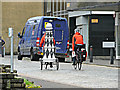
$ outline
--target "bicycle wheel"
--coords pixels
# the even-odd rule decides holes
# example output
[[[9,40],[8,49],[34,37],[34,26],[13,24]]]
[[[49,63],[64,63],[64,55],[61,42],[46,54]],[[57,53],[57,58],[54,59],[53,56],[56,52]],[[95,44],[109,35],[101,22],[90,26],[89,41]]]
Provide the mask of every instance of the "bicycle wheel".
[[[45,63],[45,69],[47,69],[48,63]]]
[[[79,59],[78,64],[78,69],[81,70],[82,66],[82,61],[83,60]]]
[[[56,63],[57,71],[59,68],[59,60],[57,58]]]
[[[75,60],[74,70],[75,69],[77,69],[77,60]]]
[[[43,68],[43,61],[41,61],[41,71]]]

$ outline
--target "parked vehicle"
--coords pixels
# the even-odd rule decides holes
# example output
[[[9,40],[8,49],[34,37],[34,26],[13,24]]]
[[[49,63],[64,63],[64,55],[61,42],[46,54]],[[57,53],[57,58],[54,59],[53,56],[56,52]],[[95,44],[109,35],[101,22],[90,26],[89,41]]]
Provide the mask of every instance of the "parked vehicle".
[[[56,44],[55,43],[56,48],[56,52],[55,55],[59,60],[60,61],[65,61],[65,57],[68,57],[67,53],[69,49],[69,33],[67,20],[65,18],[57,17],[40,16],[36,17],[35,17],[28,19],[28,21],[26,23],[24,28],[23,29],[22,34],[18,33],[18,38],[19,36],[20,40],[18,48],[18,60],[22,60],[23,57],[30,57],[31,59],[31,61],[38,60],[43,57],[43,52],[41,47],[39,47],[40,41],[45,32],[45,29],[46,25],[48,22],[52,24],[53,28],[53,34]]]

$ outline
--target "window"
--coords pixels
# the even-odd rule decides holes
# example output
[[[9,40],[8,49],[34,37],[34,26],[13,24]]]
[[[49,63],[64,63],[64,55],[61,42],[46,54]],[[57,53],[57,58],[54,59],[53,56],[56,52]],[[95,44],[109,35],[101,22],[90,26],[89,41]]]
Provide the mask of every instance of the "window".
[[[22,36],[24,36],[26,29],[26,27],[24,27],[22,32]]]
[[[91,23],[98,23],[98,19],[91,19]]]
[[[46,28],[46,26],[48,23],[49,22],[44,22],[44,28]]]
[[[32,32],[32,36],[37,36],[38,26],[39,25],[34,25],[33,28]]]
[[[31,32],[32,26],[31,26],[27,34],[27,37],[30,37],[31,36]]]
[[[67,8],[70,7],[70,3],[67,3]]]
[[[28,37],[28,32],[29,34],[30,28],[32,26],[28,25],[26,28],[25,33],[25,35],[23,36]]]

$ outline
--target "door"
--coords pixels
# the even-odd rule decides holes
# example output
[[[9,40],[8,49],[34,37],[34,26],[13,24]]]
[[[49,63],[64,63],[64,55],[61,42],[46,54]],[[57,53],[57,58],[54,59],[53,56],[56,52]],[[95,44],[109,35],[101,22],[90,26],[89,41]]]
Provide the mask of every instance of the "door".
[[[30,44],[31,40],[31,35],[33,27],[32,25],[29,25],[27,30],[26,33],[26,35],[25,46],[24,51],[25,55],[30,55],[30,54],[31,42]]]
[[[32,32],[31,37],[31,41],[30,39],[31,47],[36,47],[36,43],[38,31],[38,24],[34,24],[36,25],[33,25],[33,29],[31,29],[31,34]]]
[[[66,52],[67,46],[66,48],[67,44],[67,40],[65,39],[68,39],[64,37],[66,37],[68,32],[67,31],[66,26],[66,22],[64,21],[55,20],[53,23],[54,31],[54,36],[56,43],[56,47],[58,47],[58,49],[56,49],[56,53],[66,53]]]
[[[26,27],[24,27],[22,33],[22,37],[20,41],[20,49],[21,55],[24,55],[24,47],[25,35]]]
[[[30,37],[30,32],[31,28],[30,30],[31,26],[29,25],[27,25],[24,36],[23,39],[24,37],[24,45],[23,43],[24,47],[24,50],[23,48],[24,54],[24,55],[28,55],[29,43],[28,43],[30,38],[29,35]]]
[[[56,49],[56,53],[66,53],[67,47],[67,41],[69,36],[67,35],[69,35],[68,32],[69,34],[68,28],[66,28],[67,25],[65,24],[67,24],[65,20],[60,20],[56,19],[51,22],[49,23],[52,23],[53,29],[53,36],[55,40],[56,43],[56,47],[59,49]],[[44,19],[43,23],[42,36],[44,34],[45,30],[45,28],[50,19]]]
[[[102,42],[107,40],[110,41],[115,41],[114,33],[115,21],[113,17],[113,15],[92,15],[91,17],[90,15],[89,26],[89,45],[91,46],[92,44],[93,48],[93,55],[96,56],[109,56],[110,54],[110,49],[104,49],[102,46]],[[90,51],[90,47],[89,48]]]

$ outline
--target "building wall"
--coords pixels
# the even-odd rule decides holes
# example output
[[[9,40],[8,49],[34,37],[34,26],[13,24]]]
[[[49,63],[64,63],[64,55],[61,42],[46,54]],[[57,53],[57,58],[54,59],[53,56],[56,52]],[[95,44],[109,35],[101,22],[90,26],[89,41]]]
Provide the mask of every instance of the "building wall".
[[[89,42],[88,41],[89,38],[88,38],[90,36],[88,35],[88,31],[90,31],[88,30],[89,23],[88,23],[88,16],[81,16],[76,18],[76,24],[78,29],[80,29],[80,34],[83,35],[84,42],[86,44],[86,49],[88,54],[88,46],[89,46]],[[81,29],[80,28],[81,28]]]
[[[43,16],[44,12],[44,2],[2,2],[2,36],[6,43],[5,47],[6,49],[6,53],[8,53],[9,55],[10,51],[10,38],[8,36],[8,28],[11,27],[13,28],[14,38],[14,53],[17,52],[17,47],[19,42],[19,38],[17,36],[18,32],[22,32],[24,26],[28,18],[36,16]]]
[[[112,10],[110,11],[118,10],[118,6],[114,5],[117,3],[115,2],[70,2],[70,6],[66,9],[69,10],[73,10],[73,9],[86,10],[84,11],[88,10],[86,11],[93,10],[91,11],[98,10],[96,11],[104,10],[102,11],[108,10],[106,11]],[[109,5],[109,6],[108,7],[108,5]]]
[[[114,20],[113,15],[92,15],[91,17],[90,15],[89,24],[89,49],[92,44],[93,48],[93,55],[96,56],[108,56],[110,55],[110,51],[109,50],[111,49],[104,49],[102,46],[102,42],[105,41],[109,41],[107,42],[114,41],[115,41],[115,18]],[[98,19],[98,22],[96,23],[92,22],[93,19]]]

